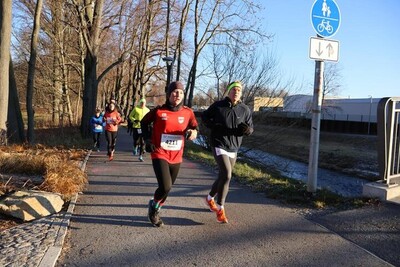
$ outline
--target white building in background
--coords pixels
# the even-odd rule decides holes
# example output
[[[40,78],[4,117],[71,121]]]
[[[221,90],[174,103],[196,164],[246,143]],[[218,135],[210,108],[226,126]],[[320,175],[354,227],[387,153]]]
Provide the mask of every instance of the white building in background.
[[[299,94],[297,95],[291,95],[284,98],[283,105],[283,111],[286,112],[310,113],[311,111],[313,96],[309,95],[305,95]]]
[[[330,120],[349,121],[372,122],[377,122],[377,107],[381,98],[359,98],[355,99],[347,98],[325,98],[322,107],[322,112],[321,119]],[[285,98],[283,105],[283,112],[291,112],[300,113],[307,118],[311,111],[313,96],[309,95],[293,95]]]

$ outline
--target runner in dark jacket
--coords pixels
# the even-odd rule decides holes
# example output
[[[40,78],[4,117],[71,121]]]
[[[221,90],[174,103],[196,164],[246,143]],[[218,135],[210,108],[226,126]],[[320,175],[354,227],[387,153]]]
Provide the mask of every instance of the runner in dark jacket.
[[[212,104],[202,115],[202,120],[205,125],[211,129],[211,139],[210,141],[214,157],[219,167],[219,172],[217,180],[213,184],[210,192],[206,200],[211,210],[217,213],[217,221],[223,223],[228,223],[224,207],[225,200],[229,190],[229,186],[238,151],[242,143],[243,136],[250,135],[253,131],[252,115],[250,109],[243,103],[240,100],[242,93],[242,84],[236,81],[229,84],[227,88],[227,97]],[[213,201],[215,196],[217,196],[217,202]]]

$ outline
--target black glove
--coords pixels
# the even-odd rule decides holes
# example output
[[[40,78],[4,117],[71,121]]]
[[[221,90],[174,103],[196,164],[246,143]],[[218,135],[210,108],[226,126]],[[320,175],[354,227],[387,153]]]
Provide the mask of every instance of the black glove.
[[[152,144],[151,140],[146,140],[145,145],[145,151],[149,153],[150,153],[154,152],[156,148],[155,148],[154,144]]]
[[[185,139],[187,139],[187,141],[190,137],[192,133],[192,131],[191,130],[187,130],[185,134]]]
[[[141,121],[139,120],[134,120],[134,123],[139,123]]]
[[[245,135],[247,136],[251,134],[251,127],[247,124],[243,122],[239,124],[237,130],[238,135],[241,136]]]

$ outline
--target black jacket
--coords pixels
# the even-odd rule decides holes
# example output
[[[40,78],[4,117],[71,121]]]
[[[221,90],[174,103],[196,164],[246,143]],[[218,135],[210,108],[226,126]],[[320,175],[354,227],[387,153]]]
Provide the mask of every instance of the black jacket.
[[[230,99],[227,97],[224,99],[213,103],[207,110],[202,113],[202,121],[207,127],[211,129],[211,146],[221,148],[229,152],[237,152],[242,144],[243,132],[239,125],[244,123],[248,128],[247,135],[251,134],[253,131],[252,115],[250,109],[246,105],[241,102],[235,105],[233,105]]]

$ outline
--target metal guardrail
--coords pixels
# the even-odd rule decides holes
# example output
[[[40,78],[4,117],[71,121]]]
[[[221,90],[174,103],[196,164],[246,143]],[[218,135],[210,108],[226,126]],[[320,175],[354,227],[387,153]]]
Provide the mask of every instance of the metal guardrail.
[[[378,161],[380,178],[386,181],[387,184],[400,184],[400,97],[388,97],[381,99],[378,105],[377,114],[378,121],[377,124],[378,146]]]

